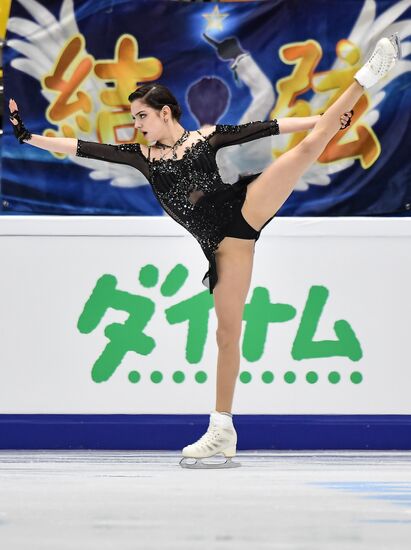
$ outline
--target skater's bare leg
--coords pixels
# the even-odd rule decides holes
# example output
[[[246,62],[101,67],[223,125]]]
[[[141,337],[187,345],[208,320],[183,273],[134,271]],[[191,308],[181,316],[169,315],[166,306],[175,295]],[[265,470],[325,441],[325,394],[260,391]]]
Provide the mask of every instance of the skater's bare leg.
[[[213,292],[215,308],[218,324],[216,335],[218,347],[216,400],[216,410],[220,412],[231,412],[235,386],[239,371],[240,359],[240,341],[242,326],[243,310],[251,279],[255,240],[242,239],[230,237],[225,237],[221,242],[215,256],[217,265],[218,281]]]
[[[358,101],[364,93],[364,89],[355,79],[353,82],[332,105],[330,105],[315,125],[314,129],[317,133],[324,132],[326,141],[325,146],[339,130],[341,126],[340,115],[353,109]],[[312,135],[313,131],[309,134]]]
[[[353,83],[343,93],[326,111],[316,124],[312,132],[296,146],[267,167],[248,187],[246,199],[242,209],[243,216],[251,226],[258,230],[262,228],[266,221],[273,217],[292,192],[300,177],[319,157],[329,142],[340,129],[340,116],[353,109],[365,90],[372,86],[385,77],[402,55],[399,37],[396,33],[390,37],[381,38],[377,43],[371,56],[365,64],[355,73]],[[279,123],[281,132],[281,120]]]
[[[292,192],[301,175],[316,161],[332,138],[339,130],[341,125],[340,116],[344,113],[352,110],[364,92],[363,86],[354,81],[349,87],[324,113],[308,136],[292,149],[281,156],[267,167],[253,182],[248,185],[246,199],[242,208],[243,215],[249,224],[257,230],[261,229],[265,222],[277,212]]]

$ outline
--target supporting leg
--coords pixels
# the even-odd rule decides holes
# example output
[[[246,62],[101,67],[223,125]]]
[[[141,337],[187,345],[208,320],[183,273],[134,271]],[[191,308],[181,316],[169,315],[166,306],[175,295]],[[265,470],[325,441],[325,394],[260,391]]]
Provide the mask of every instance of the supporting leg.
[[[240,359],[240,341],[242,326],[243,310],[251,279],[255,241],[251,239],[242,239],[230,237],[225,237],[221,243],[216,254],[216,261],[218,273],[218,280],[213,293],[218,325],[216,336],[218,345],[217,380],[216,391],[216,410],[220,412],[231,412],[235,386],[239,371]]]

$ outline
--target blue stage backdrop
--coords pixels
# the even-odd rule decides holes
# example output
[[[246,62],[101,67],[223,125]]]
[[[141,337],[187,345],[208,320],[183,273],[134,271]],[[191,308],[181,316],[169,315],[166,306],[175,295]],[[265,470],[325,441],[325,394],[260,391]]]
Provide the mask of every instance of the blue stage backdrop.
[[[398,31],[403,41],[404,57],[382,83],[369,90],[357,104],[352,125],[333,139],[313,167],[303,176],[279,214],[289,216],[408,215],[411,209],[410,144],[411,89],[410,72],[411,0],[309,0],[279,0],[244,3],[181,3],[162,0],[14,0],[8,25],[4,55],[5,110],[11,97],[16,99],[27,127],[34,133],[50,136],[66,136],[107,143],[143,142],[143,137],[134,132],[127,96],[145,82],[159,82],[171,88],[184,110],[180,123],[189,130],[216,123],[233,124],[291,116],[307,116],[320,113],[348,87],[352,78],[381,35]],[[51,153],[28,145],[19,145],[13,136],[6,116],[2,152],[2,213],[96,214],[153,215],[163,214],[146,179],[135,168]],[[304,133],[271,136],[245,145],[225,148],[217,156],[224,182],[233,183],[241,174],[258,172],[305,137]]]

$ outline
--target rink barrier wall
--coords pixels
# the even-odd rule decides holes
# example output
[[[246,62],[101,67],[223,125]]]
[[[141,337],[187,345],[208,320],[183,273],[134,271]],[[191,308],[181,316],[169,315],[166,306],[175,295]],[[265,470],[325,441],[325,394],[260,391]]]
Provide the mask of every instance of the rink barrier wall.
[[[0,243],[4,267],[0,272],[2,299],[0,362],[0,449],[97,449],[178,450],[197,439],[206,431],[215,383],[216,345],[211,340],[216,327],[214,314],[210,315],[209,338],[199,365],[184,357],[185,332],[170,331],[161,339],[163,329],[170,328],[162,316],[152,316],[149,334],[159,342],[159,353],[145,356],[140,364],[133,355],[104,384],[91,378],[91,366],[103,349],[105,325],[120,318],[110,315],[93,334],[82,334],[76,325],[84,304],[99,277],[107,272],[118,278],[120,289],[134,292],[139,266],[154,262],[164,274],[177,261],[191,258],[183,298],[204,290],[199,281],[206,266],[202,252],[185,230],[166,217],[156,219],[39,217],[14,216],[0,221]],[[408,358],[411,264],[411,219],[321,218],[280,218],[266,227],[259,244],[259,255],[253,273],[255,285],[271,290],[273,302],[287,300],[299,313],[294,324],[284,325],[271,336],[278,345],[267,345],[260,360],[242,364],[250,369],[256,383],[238,383],[234,413],[239,449],[304,450],[336,449],[411,450],[411,402],[408,394],[411,381]],[[322,285],[330,295],[314,341],[335,340],[334,324],[341,319],[355,330],[363,352],[361,357],[309,357],[299,361],[290,354],[310,289]],[[174,368],[168,357],[179,357],[179,367],[188,375],[185,387],[176,383],[172,376]],[[208,369],[208,387],[193,382],[194,367]],[[258,373],[274,368],[276,385],[258,384]],[[342,374],[340,384],[328,384],[327,374],[333,368]],[[137,365],[143,374],[138,386],[126,374]],[[168,306],[167,298],[156,292],[156,306],[161,313]],[[152,382],[149,374],[160,368],[165,372],[161,384]],[[320,374],[318,384],[306,384],[307,369]],[[286,371],[297,369],[298,381],[292,384],[284,378]],[[361,383],[351,381],[353,368],[362,376]],[[128,251],[138,244],[138,255]],[[275,265],[263,261],[270,256]],[[266,254],[275,249],[275,257]]]
[[[201,437],[208,427],[209,415],[140,415],[24,414],[1,414],[0,419],[0,449],[72,449],[129,450],[178,450]],[[411,450],[411,415],[245,415],[234,415],[233,419],[238,437],[237,450],[366,450]]]

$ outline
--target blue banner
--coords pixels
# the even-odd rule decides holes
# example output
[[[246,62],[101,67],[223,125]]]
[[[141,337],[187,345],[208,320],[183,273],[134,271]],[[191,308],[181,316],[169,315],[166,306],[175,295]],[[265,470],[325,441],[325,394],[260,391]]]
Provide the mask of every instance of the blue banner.
[[[411,106],[410,68],[411,0],[335,0],[325,3],[321,0],[279,0],[244,3],[192,3],[163,0],[46,0],[14,0],[8,23],[4,53],[5,119],[1,158],[2,213],[149,215],[163,214],[146,178],[132,167],[50,152],[15,141],[7,115],[9,98],[15,98],[27,128],[34,134],[77,138],[105,143],[145,142],[135,131],[127,98],[140,84],[158,81],[171,89],[184,111],[179,123],[190,131],[208,124],[234,124],[292,116],[308,116],[321,113],[349,86],[354,75],[381,36],[400,32],[404,57],[382,82],[368,90],[357,104],[350,130],[336,135],[313,166],[303,176],[278,214],[288,216],[409,215],[411,204],[410,122]],[[225,147],[216,155],[223,180],[232,184],[242,174],[259,172],[306,136],[306,132],[267,137],[243,146]]]

